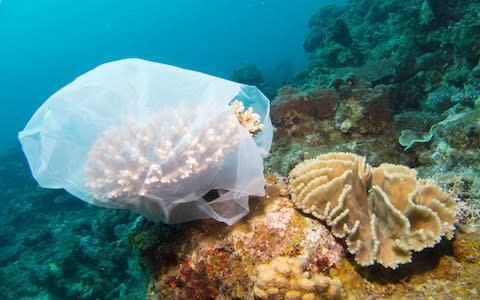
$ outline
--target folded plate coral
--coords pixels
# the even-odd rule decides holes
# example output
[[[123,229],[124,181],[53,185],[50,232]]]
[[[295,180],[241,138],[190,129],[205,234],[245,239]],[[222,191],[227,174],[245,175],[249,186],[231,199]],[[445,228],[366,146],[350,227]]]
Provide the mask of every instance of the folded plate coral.
[[[432,181],[416,179],[416,170],[400,165],[384,164],[374,168],[367,164],[365,158],[351,153],[328,153],[306,161],[296,166],[289,174],[289,190],[292,200],[298,208],[326,222],[331,228],[332,234],[339,238],[346,238],[347,250],[355,256],[355,261],[363,266],[372,265],[376,262],[386,267],[395,269],[401,264],[411,262],[412,252],[433,246],[440,241],[442,237],[453,238],[457,211],[456,203]]]

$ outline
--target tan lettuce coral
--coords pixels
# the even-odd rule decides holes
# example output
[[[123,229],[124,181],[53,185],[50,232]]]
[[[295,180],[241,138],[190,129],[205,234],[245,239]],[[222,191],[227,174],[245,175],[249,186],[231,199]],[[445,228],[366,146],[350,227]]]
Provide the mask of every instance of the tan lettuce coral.
[[[362,266],[372,265],[376,262],[390,268],[397,268],[399,264],[411,262],[412,252],[436,245],[444,235],[448,240],[453,237],[457,208],[455,202],[432,181],[416,179],[416,171],[407,167],[389,164],[383,164],[374,169],[366,163],[365,158],[349,153],[328,153],[298,165],[289,173],[289,187],[292,200],[298,208],[324,221],[331,226],[332,233],[337,237],[346,239],[348,251],[355,255],[355,260]]]

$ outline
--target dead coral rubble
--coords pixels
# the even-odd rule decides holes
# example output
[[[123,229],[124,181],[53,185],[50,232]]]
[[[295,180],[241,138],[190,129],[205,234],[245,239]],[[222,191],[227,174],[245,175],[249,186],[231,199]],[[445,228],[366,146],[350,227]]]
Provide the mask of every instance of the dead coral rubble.
[[[367,164],[365,158],[349,153],[328,153],[298,165],[289,173],[289,189],[292,200],[298,208],[326,222],[331,228],[332,234],[339,238],[345,238],[348,251],[355,255],[356,262],[363,266],[372,265],[376,262],[386,267],[395,269],[400,265],[411,261],[413,251],[420,251],[425,248],[432,247],[440,241],[442,237],[453,238],[457,209],[456,203],[432,181],[416,179],[416,170],[403,166],[387,164],[374,168]]]

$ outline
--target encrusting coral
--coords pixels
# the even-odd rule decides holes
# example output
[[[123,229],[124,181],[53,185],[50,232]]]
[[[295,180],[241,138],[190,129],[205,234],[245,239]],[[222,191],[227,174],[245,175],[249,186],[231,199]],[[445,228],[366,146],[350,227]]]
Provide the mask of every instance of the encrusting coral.
[[[277,256],[269,264],[261,264],[257,266],[254,272],[254,283],[255,281],[254,292],[255,296],[261,299],[302,299],[306,300],[325,299],[338,299],[342,298],[342,285],[338,280],[334,280],[321,274],[316,274],[312,276],[307,272],[303,272],[302,267],[302,262],[297,258]]]
[[[384,164],[374,168],[367,164],[365,158],[349,153],[328,153],[306,161],[296,166],[289,174],[289,189],[292,200],[298,208],[326,222],[331,228],[332,234],[339,238],[345,238],[348,251],[354,255],[356,262],[363,266],[372,265],[376,262],[386,267],[395,269],[401,264],[410,262],[414,251],[420,251],[425,248],[434,246],[444,236],[448,239],[453,238],[457,209],[456,203],[431,180],[417,180],[415,170],[404,166]]]

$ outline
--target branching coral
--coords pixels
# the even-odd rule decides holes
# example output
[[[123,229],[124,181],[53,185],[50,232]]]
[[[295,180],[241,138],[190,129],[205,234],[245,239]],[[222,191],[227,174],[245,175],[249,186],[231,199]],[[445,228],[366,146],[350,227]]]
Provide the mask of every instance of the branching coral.
[[[255,135],[258,132],[263,129],[263,124],[261,124],[261,119],[259,115],[253,112],[253,108],[249,107],[246,111],[243,102],[238,100],[234,100],[231,104],[232,109],[236,116],[242,126],[248,130],[251,136]]]
[[[212,179],[218,173],[226,158],[240,142],[248,138],[248,134],[242,132],[238,124],[245,126],[251,136],[263,128],[259,115],[253,112],[252,107],[245,111],[242,102],[235,100],[230,107],[233,113],[227,112],[206,117],[201,112],[186,108],[175,111],[163,111],[152,116],[146,124],[131,123],[111,129],[97,139],[88,156],[85,171],[85,184],[90,190],[97,205],[112,206],[112,198],[116,207],[124,207],[153,214],[167,210],[157,205],[169,207],[168,199],[175,201],[181,197],[185,203],[195,200],[209,191]],[[161,201],[136,201],[140,199],[165,199]],[[209,204],[222,210],[222,204]],[[197,116],[202,116],[200,123]]]
[[[201,128],[195,128],[193,122],[194,118],[189,118],[187,110],[181,114],[163,112],[156,115],[143,127],[133,124],[111,130],[98,139],[90,151],[86,171],[86,185],[94,190],[95,197],[99,202],[105,199],[127,197],[134,195],[145,196],[153,195],[176,189],[176,184],[181,180],[185,185],[194,176],[206,171],[213,166],[221,164],[225,155],[236,143],[240,137],[235,132],[235,119],[225,115],[209,119],[206,125]],[[214,126],[221,123],[223,126]],[[229,143],[224,142],[228,139]]]
[[[372,265],[376,262],[386,267],[397,268],[399,264],[411,262],[412,251],[420,251],[425,248],[434,246],[444,235],[448,240],[453,237],[457,208],[456,203],[432,181],[416,179],[416,171],[403,166],[383,164],[374,169],[366,163],[365,158],[349,153],[328,153],[298,165],[289,173],[289,187],[292,200],[298,208],[324,221],[331,226],[332,233],[337,237],[346,239],[348,251],[355,255],[355,260],[362,266]]]

